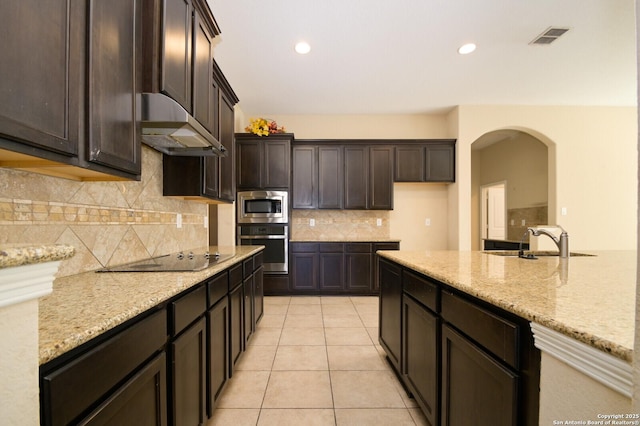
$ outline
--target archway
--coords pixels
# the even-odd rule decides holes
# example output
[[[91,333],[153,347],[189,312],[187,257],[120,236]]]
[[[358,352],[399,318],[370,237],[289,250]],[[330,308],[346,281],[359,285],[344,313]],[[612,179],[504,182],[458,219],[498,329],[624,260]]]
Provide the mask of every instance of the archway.
[[[504,182],[505,208],[504,214],[505,228],[504,240],[518,242],[525,233],[527,226],[555,223],[554,211],[555,207],[555,145],[546,138],[526,129],[506,128],[485,133],[471,144],[471,233],[472,239],[471,246],[472,250],[482,250],[487,239],[487,232],[482,229],[490,219],[486,217],[483,201],[483,189],[497,182]]]

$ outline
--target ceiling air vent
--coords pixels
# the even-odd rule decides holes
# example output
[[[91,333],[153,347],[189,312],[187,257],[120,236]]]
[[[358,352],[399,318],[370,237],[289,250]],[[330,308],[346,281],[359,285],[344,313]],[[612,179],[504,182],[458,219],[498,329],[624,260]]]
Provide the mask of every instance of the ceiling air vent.
[[[546,45],[550,44],[556,40],[568,31],[569,31],[569,28],[550,27],[539,35],[533,40],[529,43],[536,45]]]

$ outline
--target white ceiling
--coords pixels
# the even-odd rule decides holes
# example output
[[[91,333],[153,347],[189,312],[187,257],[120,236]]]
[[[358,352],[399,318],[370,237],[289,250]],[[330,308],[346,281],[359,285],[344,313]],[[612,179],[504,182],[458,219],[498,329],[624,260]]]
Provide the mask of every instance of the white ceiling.
[[[240,100],[240,106],[248,116],[276,114],[399,114],[443,112],[457,105],[517,104],[524,105],[598,105],[631,106],[637,104],[635,22],[634,0],[221,0],[207,0],[223,34],[216,38],[214,56]],[[569,27],[570,31],[549,46],[529,45],[530,41],[551,26]],[[295,54],[293,47],[298,40],[310,42],[312,50],[308,55]],[[464,56],[457,54],[458,46],[471,41],[479,46],[474,53]]]

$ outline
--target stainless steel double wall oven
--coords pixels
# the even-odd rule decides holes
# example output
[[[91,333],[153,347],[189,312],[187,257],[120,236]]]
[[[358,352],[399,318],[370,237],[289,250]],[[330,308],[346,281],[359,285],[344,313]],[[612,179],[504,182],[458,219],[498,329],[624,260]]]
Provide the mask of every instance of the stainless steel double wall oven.
[[[262,191],[252,191],[238,192],[236,201],[237,207],[237,245],[265,245],[264,256],[264,267],[265,273],[278,274],[288,274],[289,209],[288,191],[279,191],[266,190]]]

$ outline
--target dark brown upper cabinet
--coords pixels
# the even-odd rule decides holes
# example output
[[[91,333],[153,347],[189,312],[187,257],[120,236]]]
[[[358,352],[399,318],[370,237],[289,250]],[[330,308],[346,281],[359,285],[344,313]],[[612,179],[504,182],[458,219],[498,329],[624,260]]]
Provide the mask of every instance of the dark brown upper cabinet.
[[[237,188],[241,190],[262,189],[289,189],[290,185],[291,164],[291,144],[294,138],[293,134],[274,134],[267,136],[259,136],[240,132],[236,137],[236,164]]]
[[[428,143],[420,143],[420,141],[410,144],[402,144],[396,146],[394,173],[394,182],[455,182],[455,140],[435,140]]]
[[[10,167],[79,180],[139,179],[141,168],[139,108],[138,101],[141,88],[141,0],[120,0],[107,4],[94,0],[86,2],[67,0],[52,0],[44,3],[33,0],[16,2],[3,2],[0,6],[0,26],[4,41],[0,50],[3,60],[0,67],[0,153],[2,167]]]
[[[345,144],[344,149],[344,209],[377,210],[393,210],[393,147],[384,145],[371,145],[361,146]]]
[[[343,174],[344,169],[343,150],[342,145],[328,145],[324,146],[312,145],[296,145],[292,149],[292,208],[299,209],[343,209],[343,187],[344,183]]]
[[[227,157],[184,157],[163,155],[163,195],[212,203],[223,202],[233,202],[235,198],[235,155],[234,106],[239,100],[214,60],[213,65],[213,78],[211,82],[212,109],[215,113],[213,119],[213,134],[226,148]]]
[[[393,210],[393,179],[394,149],[393,145],[378,144],[363,140],[344,141],[336,140],[315,140],[293,145],[293,185],[292,208],[298,208],[380,210]]]
[[[213,64],[213,38],[221,32],[205,0],[143,0],[145,9],[144,46],[145,59],[144,88],[146,92],[162,92],[173,98],[205,127],[211,131],[214,127],[215,115],[212,92]]]

